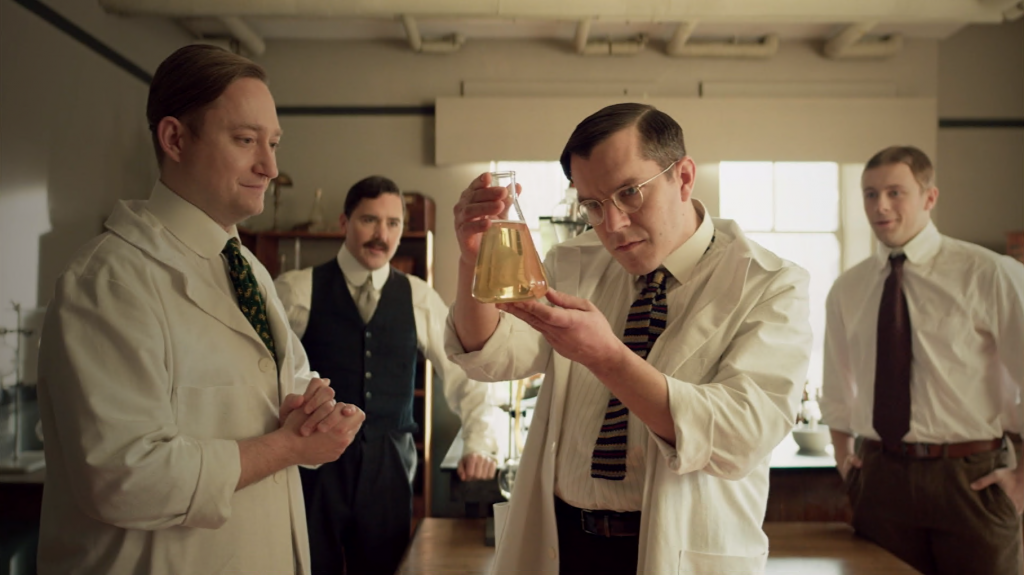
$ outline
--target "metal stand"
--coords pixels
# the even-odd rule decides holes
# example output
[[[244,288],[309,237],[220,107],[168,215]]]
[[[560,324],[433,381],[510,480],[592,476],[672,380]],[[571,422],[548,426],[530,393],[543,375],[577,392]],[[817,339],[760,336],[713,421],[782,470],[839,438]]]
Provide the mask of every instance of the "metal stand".
[[[21,395],[20,391],[21,383],[21,344],[22,336],[32,335],[32,330],[22,328],[20,304],[12,302],[12,306],[16,313],[16,327],[12,329],[0,327],[0,336],[10,333],[17,334],[15,360],[15,383],[13,387],[14,419],[14,438],[12,454],[0,456],[0,473],[30,473],[40,469],[45,466],[45,461],[43,451],[35,451],[21,452]]]

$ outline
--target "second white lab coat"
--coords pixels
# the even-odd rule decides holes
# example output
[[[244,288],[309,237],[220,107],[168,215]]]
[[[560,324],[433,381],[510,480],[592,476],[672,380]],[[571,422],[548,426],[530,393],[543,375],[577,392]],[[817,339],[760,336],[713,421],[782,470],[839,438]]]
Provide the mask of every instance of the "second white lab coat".
[[[808,273],[749,241],[731,220],[714,220],[717,238],[707,255],[715,269],[684,315],[667,327],[647,360],[666,375],[677,442],[673,448],[651,432],[648,439],[638,569],[639,574],[753,574],[763,572],[769,544],[761,528],[768,495],[769,458],[773,449],[793,427],[806,376],[812,338],[808,318]],[[488,381],[522,378],[541,371],[546,373],[512,495],[507,517],[491,573],[558,574],[558,548],[554,506],[555,465],[563,418],[574,417],[564,409],[570,361],[556,353],[538,333],[515,317],[503,314],[498,327],[482,351],[463,353],[450,319],[447,336],[450,354],[472,378]],[[618,265],[591,231],[553,249],[546,263],[549,278],[555,290],[589,299],[608,265]]]

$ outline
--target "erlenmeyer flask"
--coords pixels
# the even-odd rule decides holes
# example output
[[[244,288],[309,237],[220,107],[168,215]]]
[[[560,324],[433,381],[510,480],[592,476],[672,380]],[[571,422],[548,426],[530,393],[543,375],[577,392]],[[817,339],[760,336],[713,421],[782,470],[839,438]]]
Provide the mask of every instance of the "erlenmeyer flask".
[[[505,187],[511,195],[518,219],[494,219],[481,240],[475,271],[472,296],[482,303],[503,303],[541,298],[547,292],[547,278],[516,197],[515,172],[491,172],[491,186],[496,187]]]

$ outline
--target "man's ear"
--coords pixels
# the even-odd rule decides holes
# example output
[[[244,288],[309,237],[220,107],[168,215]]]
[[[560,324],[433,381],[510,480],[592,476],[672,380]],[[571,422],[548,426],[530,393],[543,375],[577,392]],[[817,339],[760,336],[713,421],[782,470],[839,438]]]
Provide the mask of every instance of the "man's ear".
[[[187,133],[187,128],[179,119],[169,116],[161,119],[157,127],[157,131],[158,141],[166,157],[176,162],[180,163]]]
[[[348,219],[344,212],[342,212],[339,217],[339,225],[341,235],[346,235],[347,231]]]
[[[933,185],[932,187],[924,191],[925,196],[926,194],[924,209],[925,211],[929,211],[935,207],[939,194],[939,189]]]
[[[684,202],[688,201],[691,197],[696,175],[696,167],[694,161],[688,156],[684,156],[677,164],[673,170],[679,178],[680,184],[680,190],[681,200]]]

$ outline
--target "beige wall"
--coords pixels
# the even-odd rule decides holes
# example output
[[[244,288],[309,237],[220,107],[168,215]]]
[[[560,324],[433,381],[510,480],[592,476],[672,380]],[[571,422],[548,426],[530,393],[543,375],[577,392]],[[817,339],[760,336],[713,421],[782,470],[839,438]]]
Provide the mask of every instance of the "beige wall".
[[[1005,235],[1007,231],[1024,229],[1024,128],[944,128],[939,131],[937,169],[937,179],[940,190],[939,209],[942,215],[939,226],[943,233],[1005,253]],[[1024,119],[1024,18],[1016,22],[999,26],[968,27],[939,45],[939,118],[1013,118]]]
[[[753,97],[763,92],[798,98],[808,90],[828,89],[838,94],[860,95],[865,87],[902,97],[935,98],[937,89],[938,41],[910,40],[902,54],[889,60],[834,62],[821,57],[810,43],[784,43],[776,57],[765,61],[670,58],[654,48],[636,57],[600,58],[577,56],[565,45],[549,42],[471,41],[458,53],[443,56],[415,54],[401,42],[270,42],[261,62],[267,67],[279,106],[416,106],[433,104],[438,97],[459,97],[464,89],[475,94],[578,97],[598,96],[641,99],[698,98],[700,83],[742,83]],[[372,172],[392,177],[405,189],[418,190],[434,198],[438,205],[435,286],[445,299],[454,298],[457,249],[452,230],[451,207],[466,184],[487,166],[483,163],[436,165],[434,119],[420,116],[288,116],[281,119],[285,132],[278,165],[296,181],[279,216],[287,224],[306,219],[315,188],[323,188],[327,214],[339,214],[349,185]],[[818,153],[822,139],[849,139],[851,134],[821,130],[820,138],[797,138],[785,128],[767,136],[755,113],[747,123],[730,122],[728,105],[715,105],[723,114],[715,142],[690,138],[688,145],[700,163],[702,145],[719,149],[730,140],[742,145],[754,132],[764,145],[730,159],[785,159]],[[566,138],[573,125],[597,107],[587,103],[569,111],[554,135],[537,133],[537,141],[547,143],[545,157],[555,161],[560,147],[549,142]],[[705,179],[703,192],[712,211],[718,206],[713,179]],[[500,136],[492,123],[475,126],[481,140]],[[858,137],[845,148],[865,150],[876,146],[875,139]],[[253,227],[269,227],[269,213],[251,220]],[[934,130],[922,144],[934,151]],[[535,149],[529,158],[501,157],[494,160],[537,159]],[[713,125],[716,119],[700,118],[702,125]],[[687,119],[679,118],[686,131]]]
[[[48,303],[56,277],[81,244],[100,232],[104,219],[118,199],[145,196],[156,174],[144,118],[147,86],[14,2],[2,1],[0,9],[0,159],[0,325],[8,325],[8,301],[15,300],[27,308]],[[48,0],[46,5],[75,18],[75,22],[150,72],[165,55],[188,39],[169,24],[144,20],[130,21],[101,14],[97,3],[71,0]]]

